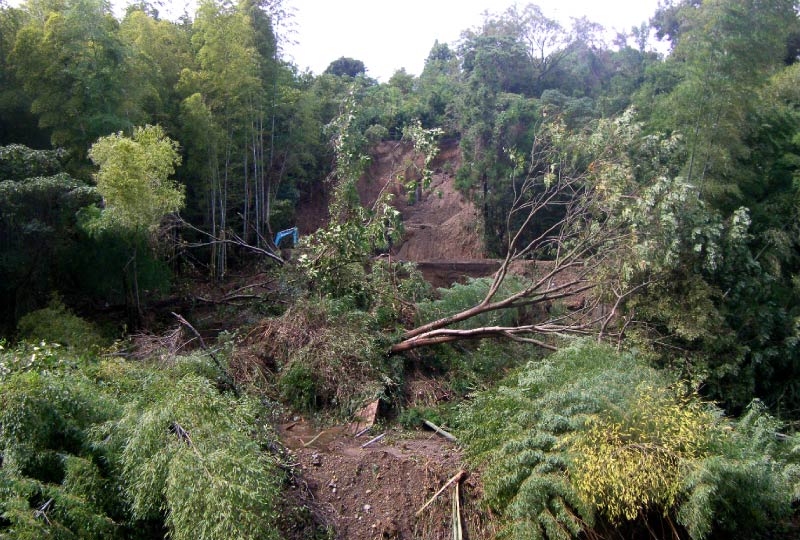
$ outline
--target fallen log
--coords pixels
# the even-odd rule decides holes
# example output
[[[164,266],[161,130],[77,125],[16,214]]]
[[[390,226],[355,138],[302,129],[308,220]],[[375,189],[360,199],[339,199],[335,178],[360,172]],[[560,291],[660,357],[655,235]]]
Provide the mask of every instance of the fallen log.
[[[423,420],[424,424],[446,439],[453,442],[457,442],[457,438],[450,433],[444,430],[435,424],[427,420]]]

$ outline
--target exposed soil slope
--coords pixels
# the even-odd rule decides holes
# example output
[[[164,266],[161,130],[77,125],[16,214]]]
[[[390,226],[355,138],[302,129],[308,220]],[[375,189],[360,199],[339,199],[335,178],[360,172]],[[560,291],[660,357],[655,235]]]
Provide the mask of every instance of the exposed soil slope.
[[[480,214],[471,201],[454,188],[455,173],[461,165],[461,154],[457,141],[443,143],[437,156],[431,165],[434,174],[430,186],[420,192],[419,200],[411,203],[405,182],[420,180],[423,158],[415,155],[412,145],[404,142],[388,141],[378,144],[372,151],[370,168],[357,185],[362,204],[372,206],[383,191],[387,191],[393,194],[392,204],[400,211],[405,231],[403,241],[393,247],[393,255],[401,259],[411,261],[442,260],[474,260],[483,258],[480,224]],[[308,194],[297,207],[297,224],[301,234],[309,234],[328,222],[329,185],[324,184],[324,188]]]
[[[483,259],[483,253],[480,230],[480,214],[471,201],[454,188],[455,173],[461,165],[461,153],[457,142],[447,142],[441,145],[440,151],[431,165],[433,176],[429,188],[420,191],[419,200],[410,202],[411,197],[403,183],[421,179],[422,156],[415,156],[412,145],[398,142],[383,142],[374,149],[372,163],[366,175],[359,183],[359,190],[363,203],[372,205],[383,190],[387,190],[394,194],[393,204],[401,213],[405,229],[403,241],[393,249],[394,255],[403,260],[416,261],[449,259],[454,260]]]

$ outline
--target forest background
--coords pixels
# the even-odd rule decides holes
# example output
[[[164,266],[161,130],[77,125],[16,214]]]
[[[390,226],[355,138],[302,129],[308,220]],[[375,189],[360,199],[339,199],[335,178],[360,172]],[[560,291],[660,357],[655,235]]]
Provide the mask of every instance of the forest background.
[[[39,518],[56,500],[62,537],[119,534],[197,536],[196,512],[214,506],[182,492],[181,471],[204,475],[223,500],[253,510],[238,524],[244,536],[279,534],[275,507],[254,500],[277,500],[264,450],[274,437],[247,424],[267,415],[225,358],[195,356],[154,374],[140,365],[103,359],[110,342],[148,329],[148,313],[195,279],[224,280],[256,263],[275,273],[278,286],[257,300],[269,357],[278,375],[254,391],[299,410],[349,415],[369,396],[404,410],[397,389],[420,364],[447,382],[458,396],[486,391],[449,421],[461,424],[469,460],[490,471],[486,499],[508,535],[554,538],[627,525],[639,531],[662,516],[683,536],[764,535],[790,526],[798,495],[796,422],[800,416],[798,168],[800,163],[800,22],[797,3],[789,0],[687,0],[662,4],[650,21],[608,43],[602,28],[583,18],[563,26],[532,3],[491,14],[452,44],[434,43],[419,77],[398,69],[384,84],[369,77],[363,61],[342,56],[317,76],[283,60],[274,22],[287,16],[281,1],[201,2],[194,16],[165,21],[147,1],[131,5],[119,20],[98,0],[31,0],[16,8],[0,2],[0,329],[3,341],[0,495],[0,533],[32,538],[52,522]],[[413,147],[422,159],[418,178],[407,178],[409,200],[421,197],[438,143],[458,143],[463,161],[454,173],[456,186],[478,209],[485,256],[535,259],[579,270],[572,290],[590,291],[577,310],[562,302],[563,288],[541,290],[507,275],[431,292],[411,267],[387,267],[373,258],[403,234],[388,199],[363,208],[354,189],[377,143],[396,140]],[[328,225],[304,238],[293,263],[274,245],[274,233],[295,225],[297,209],[322,192],[330,202]],[[180,421],[164,419],[189,398],[209,404]],[[183,450],[203,446],[219,462],[198,468]],[[651,32],[668,44],[668,55],[647,49]],[[323,351],[345,351],[348,364],[332,366]],[[649,459],[655,478],[625,468]],[[560,352],[544,359],[529,350],[531,342]],[[520,417],[500,427],[492,419],[510,410]],[[586,323],[596,306],[611,308],[611,315]],[[307,336],[319,328],[312,344],[281,330],[290,327]],[[185,444],[184,434],[207,433],[205,442]],[[474,305],[494,306],[467,318],[458,318]],[[103,503],[109,485],[122,495]]]

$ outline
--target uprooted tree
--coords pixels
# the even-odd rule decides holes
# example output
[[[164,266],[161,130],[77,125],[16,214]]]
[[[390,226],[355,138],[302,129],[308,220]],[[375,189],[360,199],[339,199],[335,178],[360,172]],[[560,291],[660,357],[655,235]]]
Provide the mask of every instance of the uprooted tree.
[[[506,185],[507,207],[504,244],[506,253],[481,302],[453,314],[448,314],[405,331],[389,351],[400,353],[420,347],[463,340],[497,337],[534,344],[552,350],[556,348],[549,336],[594,335],[600,338],[621,337],[630,318],[620,313],[625,299],[648,282],[621,270],[628,260],[632,236],[627,209],[636,198],[631,196],[632,177],[621,139],[630,124],[606,122],[591,135],[567,135],[564,126],[556,119],[548,119],[539,126],[529,155],[507,149],[505,158],[511,165]],[[367,266],[369,257],[388,233],[397,234],[397,213],[389,204],[388,197],[382,197],[369,209],[361,208],[354,184],[364,171],[365,160],[351,142],[352,114],[346,109],[332,125],[337,126],[334,142],[337,157],[336,184],[331,225],[304,239],[305,251],[298,262],[310,282],[321,291],[338,289],[337,271],[357,259]],[[488,313],[521,309],[539,314],[538,321],[509,326],[468,324]],[[534,278],[510,294],[502,286],[521,266],[534,269]],[[564,308],[551,309],[559,301]]]
[[[625,229],[611,208],[619,201],[605,186],[594,181],[605,157],[588,160],[562,139],[560,127],[554,124],[542,128],[534,143],[529,159],[510,150],[507,157],[515,164],[507,187],[514,195],[506,220],[506,255],[493,277],[485,297],[474,306],[403,332],[401,341],[392,346],[391,352],[398,353],[424,346],[460,340],[499,337],[530,343],[554,350],[555,346],[541,339],[547,335],[573,335],[606,334],[621,302],[635,288],[613,283],[618,277],[606,271],[609,262],[618,256]],[[490,312],[541,305],[547,306],[556,301],[569,302],[570,308],[552,316],[549,309],[539,310],[548,314],[539,322],[514,326],[485,326],[465,329],[452,327]],[[514,265],[520,261],[535,261],[535,276],[523,289],[506,296],[499,294]],[[602,301],[610,299],[613,306],[610,310]]]

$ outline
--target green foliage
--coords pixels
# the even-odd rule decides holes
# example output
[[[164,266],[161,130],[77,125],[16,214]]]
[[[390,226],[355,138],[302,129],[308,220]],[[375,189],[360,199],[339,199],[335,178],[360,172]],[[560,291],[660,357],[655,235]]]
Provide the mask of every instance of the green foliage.
[[[484,468],[485,503],[502,517],[505,535],[510,538],[572,538],[605,522],[621,524],[632,519],[647,519],[648,512],[671,516],[684,526],[692,538],[700,539],[719,531],[752,531],[771,522],[778,529],[789,512],[796,456],[790,454],[795,442],[775,439],[776,424],[762,413],[733,425],[719,418],[719,412],[690,396],[681,395],[667,376],[647,367],[631,354],[618,355],[605,346],[582,341],[539,362],[532,362],[496,390],[481,393],[462,410],[458,433],[467,446],[468,459]],[[747,438],[748,425],[758,425],[759,436]]]
[[[167,177],[175,173],[175,167],[181,160],[176,142],[167,137],[161,126],[148,126],[135,128],[131,138],[120,133],[100,138],[90,149],[89,156],[99,168],[96,178],[98,191],[104,198],[105,206],[103,217],[108,223],[135,230],[154,230],[159,224],[164,215],[178,211],[184,205],[184,191]]]
[[[12,144],[7,146],[0,147],[0,180],[14,180],[18,181],[33,177],[45,177],[54,175],[61,171],[64,154],[64,150],[35,150],[20,144]]]
[[[274,464],[261,454],[259,444],[268,444],[267,440],[252,440],[250,436],[253,424],[265,421],[258,418],[257,407],[245,400],[239,402],[219,393],[207,379],[193,375],[186,375],[159,388],[149,389],[147,399],[129,406],[119,422],[102,428],[113,438],[109,444],[122,446],[119,463],[134,519],[156,518],[166,509],[166,523],[175,538],[228,538],[232,534],[238,538],[277,538],[275,504],[280,480]]]
[[[43,345],[0,351],[0,451],[4,457],[0,473],[0,534],[18,538],[161,538],[165,529],[174,538],[277,538],[277,508],[281,477],[272,456],[263,452],[274,444],[275,435],[270,426],[270,410],[254,399],[221,394],[205,373],[216,379],[217,369],[202,355],[178,358],[171,368],[135,364],[116,359],[100,361],[75,357],[56,347]]]
[[[791,163],[784,137],[773,131],[776,152],[789,159],[785,161],[769,151],[757,167],[775,172],[764,177],[775,189],[750,198],[752,205],[723,212],[704,197],[700,187],[679,174],[688,151],[684,138],[678,135],[646,134],[646,125],[636,121],[635,111],[630,111],[612,121],[601,121],[593,133],[581,143],[593,155],[601,156],[591,163],[589,181],[609,195],[605,209],[620,226],[630,231],[626,250],[619,252],[608,274],[622,278],[631,286],[641,282],[649,284],[625,302],[626,308],[635,310],[637,319],[647,324],[633,325],[629,334],[643,347],[656,351],[658,364],[675,368],[681,376],[703,385],[705,395],[722,402],[730,412],[738,412],[756,395],[785,410],[792,410],[796,394],[791,383],[797,364],[792,286],[785,280],[796,263],[787,250],[791,242],[784,233],[793,228],[794,211],[787,203],[789,170],[775,162]],[[621,196],[626,193],[636,193],[635,197]]]
[[[432,47],[426,60],[424,69],[419,79],[418,86],[420,104],[418,116],[425,127],[441,127],[449,137],[457,131],[454,109],[457,94],[460,87],[458,57],[445,43],[441,43],[437,40]]]
[[[424,420],[430,421],[440,426],[446,425],[445,419],[440,408],[414,406],[403,410],[397,417],[397,422],[406,429],[416,429],[423,425]]]
[[[476,391],[484,390],[502,382],[514,370],[525,364],[537,355],[537,351],[531,351],[530,347],[524,344],[500,339],[484,339],[471,343],[465,342],[454,345],[447,344],[433,347],[422,353],[418,369],[433,380],[438,391],[430,393],[424,391],[420,394],[408,396],[408,404],[413,407],[406,412],[414,418],[414,407],[434,407],[435,415],[442,415],[442,421],[447,420],[448,425],[453,425],[457,403],[463,398],[469,399]],[[441,395],[447,395],[447,400],[439,399]]]
[[[577,437],[570,450],[578,457],[572,481],[583,498],[588,501],[613,523],[635,519],[643,509],[655,508],[668,509],[675,506],[682,492],[686,463],[704,456],[708,445],[708,432],[714,421],[713,416],[699,402],[688,399],[678,399],[668,390],[646,384],[637,387],[627,410],[622,415],[604,412],[597,418],[590,421],[587,429]]]
[[[385,202],[378,208],[379,214],[357,207],[352,210],[350,218],[340,223],[333,223],[301,239],[301,246],[305,250],[298,258],[297,263],[305,278],[315,289],[324,294],[360,296],[364,297],[366,282],[366,268],[372,255],[376,252],[388,248],[389,238],[398,239],[399,212]]]
[[[742,171],[737,164],[751,152],[746,143],[747,132],[755,127],[748,119],[757,101],[758,89],[773,70],[782,64],[786,50],[786,37],[797,16],[792,2],[777,0],[763,4],[746,0],[730,0],[714,2],[704,2],[697,6],[681,5],[673,12],[679,29],[675,47],[669,61],[681,63],[679,81],[672,91],[657,98],[656,123],[682,133],[688,145],[689,155],[682,172],[689,182],[697,183],[705,197],[716,204],[734,208],[740,202]]]
[[[128,298],[128,284],[132,246],[136,253],[135,268],[137,283],[145,298],[155,297],[169,292],[174,275],[168,262],[164,260],[163,254],[152,250],[152,238],[145,233],[115,230],[98,230],[95,226],[100,218],[100,209],[90,208],[80,214],[81,226],[90,230],[82,229],[76,246],[65,254],[64,269],[72,278],[72,285],[84,295],[113,304],[124,304]]]
[[[104,476],[92,455],[89,431],[92,425],[105,421],[118,410],[110,399],[99,393],[91,381],[73,369],[62,369],[76,364],[64,361],[66,352],[46,346],[0,352],[5,371],[0,371],[0,449],[4,455],[0,473],[0,511],[6,522],[0,526],[0,533],[9,532],[20,538],[37,538],[43,535],[66,539],[77,538],[99,539],[113,537],[118,527],[109,513],[114,504],[106,496],[113,493],[114,487],[101,491],[109,477]],[[27,361],[21,362],[19,356],[24,354]]]
[[[282,399],[287,402],[296,410],[310,412],[321,409],[325,404],[320,401],[324,398],[322,390],[318,388],[317,380],[311,367],[299,362],[289,364],[281,375],[279,381],[279,387]]]
[[[123,129],[144,120],[142,110],[143,95],[149,93],[149,85],[140,83],[140,72],[135,69],[130,50],[120,40],[117,32],[119,25],[111,13],[109,5],[99,0],[80,0],[29,7],[36,14],[26,20],[27,24],[17,33],[14,48],[10,57],[17,78],[32,98],[31,111],[38,118],[39,126],[51,130],[51,143],[71,149],[73,160],[82,161],[89,144],[101,136],[113,131]]]
[[[0,119],[0,145],[18,143],[38,148],[46,146],[49,142],[49,134],[38,129],[35,116],[30,112],[31,98],[22,88],[10,58],[10,52],[13,50],[17,34],[26,23],[27,15],[23,9],[12,7],[5,1],[0,7]]]
[[[277,365],[279,373],[277,382],[283,398],[302,410],[311,411],[326,407],[334,409],[341,413],[353,413],[367,401],[386,396],[398,387],[402,376],[402,366],[397,359],[388,358],[386,354],[390,341],[382,333],[373,315],[359,310],[345,300],[323,298],[298,302],[281,316],[266,323],[262,341],[265,347],[264,355]]]
[[[478,304],[485,298],[492,283],[492,278],[468,278],[464,284],[457,283],[448,288],[438,288],[438,298],[422,302],[417,304],[419,324],[423,324],[443,318],[463,311]],[[453,328],[465,328],[491,326],[513,326],[519,323],[524,315],[523,310],[515,309],[484,313],[453,326]],[[509,276],[502,284],[495,298],[498,302],[526,288],[529,284],[522,278],[515,276]]]
[[[313,283],[319,292],[336,296],[364,296],[367,268],[370,259],[376,252],[386,250],[394,242],[399,240],[401,233],[398,211],[390,205],[392,195],[386,191],[370,208],[362,207],[356,187],[356,183],[364,172],[370,159],[363,151],[363,138],[355,122],[356,95],[352,89],[345,101],[342,113],[332,121],[328,127],[332,132],[332,142],[337,159],[335,173],[338,180],[330,205],[331,223],[310,235],[306,236],[300,241],[303,252],[298,259],[298,265],[308,282]],[[359,302],[360,307],[369,307],[370,300]]]
[[[9,348],[4,340],[0,340],[0,378],[4,378],[12,373],[35,371],[59,371],[63,368],[73,368],[77,365],[74,353],[64,353],[58,343],[49,343],[43,342],[35,343],[23,342],[17,343],[15,347]]]
[[[18,338],[30,341],[43,341],[49,343],[56,343],[73,348],[77,351],[93,351],[100,347],[104,341],[93,324],[79,317],[70,311],[63,303],[59,297],[55,296],[47,307],[27,314],[21,318],[18,324]]]
[[[0,326],[11,332],[20,316],[45,304],[51,292],[67,282],[64,270],[65,262],[76,247],[76,213],[100,200],[95,188],[62,172],[52,176],[23,178],[18,180],[0,180],[0,255],[0,292],[5,300],[0,306]],[[37,171],[51,171],[57,164],[55,153],[40,152],[21,147],[2,147],[0,152],[10,159],[3,161],[11,175]]]
[[[734,535],[744,538],[761,538],[767,530],[781,535],[791,514],[791,505],[797,502],[798,470],[797,436],[788,437],[778,432],[783,426],[774,417],[770,416],[761,402],[753,401],[741,419],[713,432],[709,453],[685,478],[685,489],[688,495],[680,507],[678,518],[693,538],[704,538],[710,535],[724,537]]]
[[[341,57],[340,58],[331,62],[325,71],[325,73],[337,76],[346,76],[352,78],[354,78],[360,75],[365,75],[366,71],[365,65],[362,61],[351,58]]]
[[[672,227],[660,219],[661,228],[640,227],[642,235],[662,231],[673,243],[672,270],[636,304],[638,311],[667,341],[671,350],[662,349],[662,362],[681,368],[689,376],[706,379],[706,392],[733,411],[741,411],[755,395],[774,408],[795,415],[798,394],[792,382],[798,369],[796,291],[788,276],[797,274],[796,243],[796,187],[793,182],[798,167],[796,137],[797,94],[784,84],[796,87],[797,67],[784,65],[787,35],[797,28],[797,14],[791,2],[752,3],[744,0],[698,3],[682,2],[662,7],[653,25],[672,41],[675,51],[663,64],[653,65],[638,98],[646,130],[671,132],[678,152],[663,155],[662,175],[686,186],[689,202],[662,216],[672,215]],[[668,139],[653,134],[648,139]],[[662,179],[649,185],[664,184]]]
[[[387,128],[379,124],[374,124],[365,129],[364,135],[368,143],[373,146],[388,138],[389,132]]]
[[[432,173],[430,166],[433,161],[438,154],[439,150],[437,140],[444,133],[440,128],[425,129],[419,120],[416,120],[403,127],[403,139],[412,142],[415,155],[423,157],[423,165],[420,172],[422,177],[417,183],[420,189],[425,189],[429,188],[432,177]],[[416,197],[419,198],[419,192]]]

